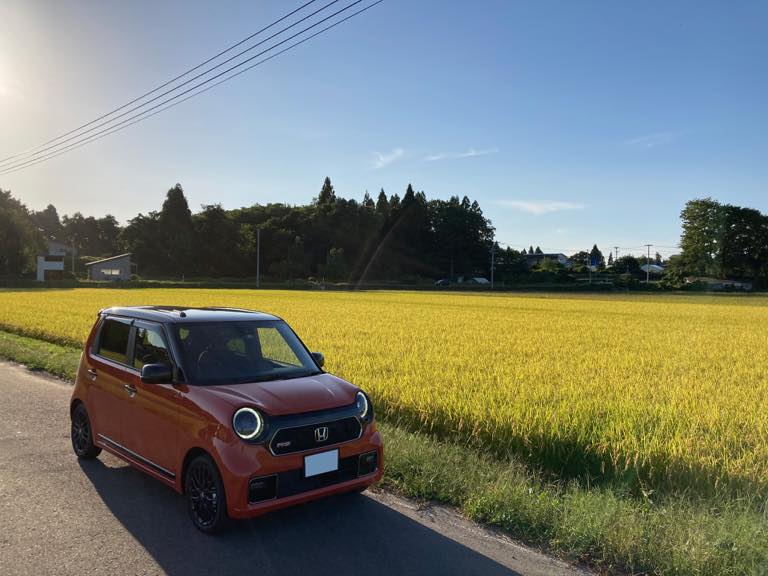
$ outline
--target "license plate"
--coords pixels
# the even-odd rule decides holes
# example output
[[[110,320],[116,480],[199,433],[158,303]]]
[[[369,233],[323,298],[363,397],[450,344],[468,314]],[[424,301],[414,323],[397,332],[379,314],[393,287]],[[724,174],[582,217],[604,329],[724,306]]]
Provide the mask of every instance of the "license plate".
[[[309,477],[318,475],[329,472],[338,470],[339,451],[337,449],[304,457],[304,465],[305,477]]]

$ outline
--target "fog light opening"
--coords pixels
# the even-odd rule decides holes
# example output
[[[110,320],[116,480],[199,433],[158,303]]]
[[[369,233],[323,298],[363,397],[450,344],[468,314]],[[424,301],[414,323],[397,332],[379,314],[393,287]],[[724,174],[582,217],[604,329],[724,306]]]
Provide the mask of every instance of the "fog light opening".
[[[276,498],[277,479],[277,475],[265,476],[267,477],[254,478],[249,481],[249,490],[248,497],[249,503],[255,503]]]
[[[377,452],[375,451],[366,453],[359,455],[358,470],[358,476],[362,476],[370,474],[377,470]]]

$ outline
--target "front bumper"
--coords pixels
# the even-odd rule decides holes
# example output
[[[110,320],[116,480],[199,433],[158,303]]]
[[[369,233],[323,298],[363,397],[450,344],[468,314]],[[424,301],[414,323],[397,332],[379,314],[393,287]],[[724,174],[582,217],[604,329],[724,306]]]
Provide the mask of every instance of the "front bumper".
[[[356,440],[336,445],[325,446],[318,449],[278,456],[274,456],[262,445],[251,445],[241,442],[219,451],[222,477],[225,487],[229,517],[244,518],[254,517],[275,510],[331,495],[350,491],[366,487],[380,480],[383,474],[383,446],[380,434],[373,423],[367,426],[361,437]],[[339,471],[304,479],[304,457],[333,449],[339,449]],[[250,480],[266,478],[276,483],[274,497],[257,502],[249,502]],[[358,469],[358,456],[371,452],[376,452],[377,467],[372,473]]]

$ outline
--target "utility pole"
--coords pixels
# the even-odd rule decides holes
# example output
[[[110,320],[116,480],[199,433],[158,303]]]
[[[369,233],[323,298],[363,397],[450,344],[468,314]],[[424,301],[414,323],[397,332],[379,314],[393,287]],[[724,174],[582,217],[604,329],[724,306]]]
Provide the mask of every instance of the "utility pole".
[[[650,250],[651,244],[646,244],[647,250],[646,271],[646,284],[649,284],[650,262]]]
[[[491,279],[491,290],[495,289],[494,288],[494,275],[495,253],[495,240],[492,244],[491,251],[491,267],[490,271]]]
[[[76,276],[76,251],[78,246],[80,242],[85,241],[89,241],[89,237],[76,237],[73,233],[72,240],[72,272],[73,276]]]
[[[256,288],[260,288],[260,228],[257,228],[257,247],[256,270]]]

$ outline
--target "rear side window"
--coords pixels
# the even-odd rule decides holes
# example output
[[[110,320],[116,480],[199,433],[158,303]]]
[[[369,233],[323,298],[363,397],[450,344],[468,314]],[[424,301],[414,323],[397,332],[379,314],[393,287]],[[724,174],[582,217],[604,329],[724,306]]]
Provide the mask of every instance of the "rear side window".
[[[164,338],[160,329],[156,327],[150,327],[138,326],[136,332],[136,337],[134,359],[134,367],[140,369],[146,364],[151,364],[162,363],[170,366],[171,362],[167,347]]]
[[[117,320],[107,319],[102,326],[100,336],[100,341],[98,354],[113,361],[125,364],[127,363],[127,357],[129,338],[131,328],[129,324]]]

